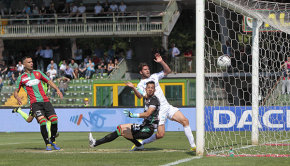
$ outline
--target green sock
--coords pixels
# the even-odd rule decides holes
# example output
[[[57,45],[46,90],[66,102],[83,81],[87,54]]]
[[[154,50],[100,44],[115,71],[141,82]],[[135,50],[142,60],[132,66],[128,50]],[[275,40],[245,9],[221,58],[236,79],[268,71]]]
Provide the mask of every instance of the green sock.
[[[28,116],[25,112],[24,113],[21,109],[20,107],[17,111],[27,122]]]
[[[47,127],[48,136],[50,139],[51,135],[51,121],[47,121],[46,127]]]

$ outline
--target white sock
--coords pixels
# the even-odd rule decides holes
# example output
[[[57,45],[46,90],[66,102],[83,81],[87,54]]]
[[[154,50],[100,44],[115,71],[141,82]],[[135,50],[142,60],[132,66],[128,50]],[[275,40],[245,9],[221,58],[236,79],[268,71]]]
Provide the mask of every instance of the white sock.
[[[194,144],[194,139],[190,126],[185,126],[184,129],[185,134],[188,139],[189,142],[191,147],[196,147],[195,142]]]
[[[143,146],[145,144],[147,144],[153,142],[156,140],[156,134],[153,134],[152,136],[142,141]]]

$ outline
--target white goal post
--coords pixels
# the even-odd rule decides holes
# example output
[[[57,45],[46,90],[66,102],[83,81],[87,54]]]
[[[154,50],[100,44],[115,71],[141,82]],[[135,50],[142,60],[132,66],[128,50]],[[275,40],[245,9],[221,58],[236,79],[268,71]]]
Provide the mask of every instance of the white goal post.
[[[290,57],[290,3],[281,3],[265,1],[249,0],[197,0],[196,5],[196,121],[197,130],[196,131],[197,155],[228,155],[229,150],[233,148],[235,155],[280,155],[290,157],[290,85],[287,90],[288,83],[290,84],[290,62],[287,70],[287,57]],[[231,58],[231,67],[226,67],[218,66],[217,63],[218,56],[226,55]]]

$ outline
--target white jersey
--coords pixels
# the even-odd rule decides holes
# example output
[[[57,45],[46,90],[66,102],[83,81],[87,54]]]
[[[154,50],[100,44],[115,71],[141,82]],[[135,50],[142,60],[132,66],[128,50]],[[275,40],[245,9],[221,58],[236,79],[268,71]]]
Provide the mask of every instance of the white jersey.
[[[146,94],[145,87],[146,89],[146,83],[150,81],[154,81],[155,83],[155,88],[156,90],[154,94],[156,95],[160,102],[160,106],[162,107],[168,105],[169,105],[169,104],[166,98],[165,97],[163,92],[160,86],[159,81],[160,80],[164,77],[164,73],[162,70],[161,72],[152,74],[149,78],[143,79],[138,83],[137,87],[138,91],[143,95],[141,96],[145,96]]]

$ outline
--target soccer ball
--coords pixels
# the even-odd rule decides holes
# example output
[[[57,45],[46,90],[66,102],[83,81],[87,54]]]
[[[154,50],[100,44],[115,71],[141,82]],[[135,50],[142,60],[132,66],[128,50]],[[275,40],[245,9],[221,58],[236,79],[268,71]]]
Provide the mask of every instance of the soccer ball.
[[[231,65],[231,61],[230,57],[226,55],[223,55],[219,57],[217,61],[217,65],[221,67],[227,67]]]

